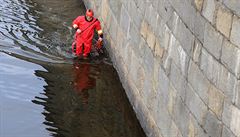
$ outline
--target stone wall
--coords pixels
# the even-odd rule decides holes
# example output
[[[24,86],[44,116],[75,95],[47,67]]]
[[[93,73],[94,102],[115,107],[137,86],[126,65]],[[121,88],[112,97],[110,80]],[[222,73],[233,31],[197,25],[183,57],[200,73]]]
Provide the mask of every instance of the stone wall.
[[[111,58],[118,73],[131,103],[143,128],[148,136],[173,137],[177,136],[190,137],[196,136],[199,137],[240,137],[240,0],[84,0],[87,7],[94,9],[97,17],[101,20],[105,35],[105,44],[109,49]]]

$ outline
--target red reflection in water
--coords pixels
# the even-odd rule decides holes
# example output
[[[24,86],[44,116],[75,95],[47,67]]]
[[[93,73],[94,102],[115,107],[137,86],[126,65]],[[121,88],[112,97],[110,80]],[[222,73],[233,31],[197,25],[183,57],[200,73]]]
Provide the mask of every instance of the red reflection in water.
[[[74,81],[73,83],[75,91],[82,99],[83,104],[88,104],[88,100],[89,96],[88,89],[91,89],[95,87],[96,85],[96,80],[93,76],[93,74],[91,74],[91,70],[92,66],[89,64],[83,64],[76,62],[74,64]]]

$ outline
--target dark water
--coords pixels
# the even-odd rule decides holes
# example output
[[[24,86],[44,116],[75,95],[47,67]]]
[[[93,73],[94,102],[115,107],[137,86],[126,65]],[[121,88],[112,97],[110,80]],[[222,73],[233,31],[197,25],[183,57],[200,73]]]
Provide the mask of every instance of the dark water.
[[[0,0],[0,137],[47,137],[51,136],[62,137],[141,137],[145,136],[128,101],[124,91],[120,83],[116,72],[106,57],[98,58],[94,60],[82,61],[75,61],[70,51],[74,32],[71,28],[71,21],[77,16],[85,12],[83,3],[78,0]]]

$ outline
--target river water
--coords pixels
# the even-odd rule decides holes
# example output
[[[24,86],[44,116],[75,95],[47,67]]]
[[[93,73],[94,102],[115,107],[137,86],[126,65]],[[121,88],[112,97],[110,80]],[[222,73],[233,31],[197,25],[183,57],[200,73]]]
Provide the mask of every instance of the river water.
[[[144,137],[145,135],[128,101],[117,75],[108,58],[105,56],[85,61],[73,59],[71,52],[71,43],[73,39],[73,31],[70,26],[73,19],[86,11],[84,5],[80,0],[0,0],[0,137],[48,137],[52,136],[61,137]]]

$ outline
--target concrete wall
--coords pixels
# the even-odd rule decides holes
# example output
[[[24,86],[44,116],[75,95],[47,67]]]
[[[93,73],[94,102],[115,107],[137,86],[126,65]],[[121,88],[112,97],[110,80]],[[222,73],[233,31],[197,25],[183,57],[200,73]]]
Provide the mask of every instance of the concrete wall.
[[[87,8],[93,8],[97,16],[102,22],[106,40],[106,45],[109,49],[110,55],[131,103],[143,128],[148,136],[173,137],[177,136],[190,137],[196,136],[201,137],[240,137],[240,29],[240,0],[84,0]]]

